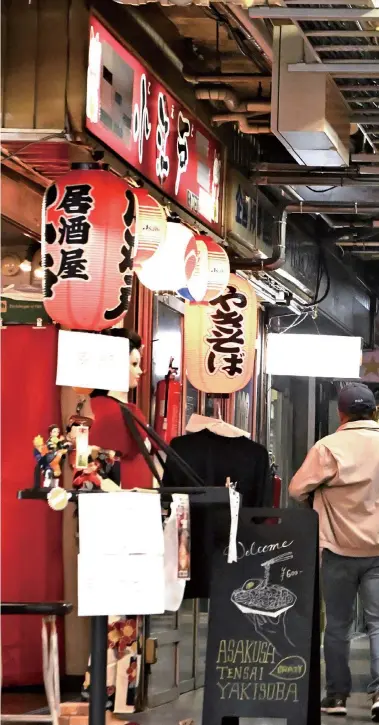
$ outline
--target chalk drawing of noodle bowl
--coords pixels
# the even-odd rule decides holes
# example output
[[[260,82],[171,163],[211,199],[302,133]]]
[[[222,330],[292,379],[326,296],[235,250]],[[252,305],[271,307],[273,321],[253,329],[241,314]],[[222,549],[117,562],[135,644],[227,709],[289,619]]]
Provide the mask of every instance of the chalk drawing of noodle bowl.
[[[270,570],[272,565],[293,558],[292,552],[288,552],[263,563],[264,575],[262,579],[249,579],[243,585],[232,593],[231,600],[241,612],[247,615],[260,615],[266,617],[277,618],[282,614],[286,612],[293,607],[296,602],[297,598],[293,592],[286,588],[278,584],[270,583]]]

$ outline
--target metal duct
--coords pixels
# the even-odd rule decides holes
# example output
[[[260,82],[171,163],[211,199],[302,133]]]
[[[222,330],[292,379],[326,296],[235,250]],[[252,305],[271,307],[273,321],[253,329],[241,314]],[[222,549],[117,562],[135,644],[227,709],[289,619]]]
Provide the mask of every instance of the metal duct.
[[[238,127],[241,133],[254,135],[252,134],[267,134],[271,133],[271,128],[267,125],[261,125],[251,124],[248,119],[246,115],[242,114],[234,113],[230,113],[228,114],[217,114],[212,117],[212,122],[217,125],[221,125],[225,123],[234,122],[238,124]]]
[[[344,204],[335,205],[326,203],[324,204],[298,203],[300,204],[290,204],[286,206],[287,213],[296,213],[319,214],[323,213],[332,214],[349,214],[353,215],[360,214],[373,214],[379,216],[379,209],[378,205],[373,205],[368,203]]]
[[[196,98],[199,100],[207,100],[224,102],[227,107],[231,112],[240,113],[246,112],[269,113],[271,109],[271,103],[268,101],[264,102],[254,100],[240,101],[236,94],[232,89],[220,87],[211,87],[209,88],[197,88],[195,91]]]
[[[251,271],[273,271],[283,266],[285,262],[286,244],[286,238],[287,216],[288,214],[287,209],[282,211],[281,218],[275,222],[279,225],[278,243],[274,247],[272,257],[258,260],[254,259],[232,258],[230,261],[230,266],[232,271],[242,270]]]
[[[271,81],[271,76],[258,74],[246,73],[240,73],[214,74],[210,73],[204,74],[191,74],[183,72],[183,77],[185,81],[194,85],[204,83],[219,83],[224,84],[228,83],[243,82],[258,80],[267,81]]]

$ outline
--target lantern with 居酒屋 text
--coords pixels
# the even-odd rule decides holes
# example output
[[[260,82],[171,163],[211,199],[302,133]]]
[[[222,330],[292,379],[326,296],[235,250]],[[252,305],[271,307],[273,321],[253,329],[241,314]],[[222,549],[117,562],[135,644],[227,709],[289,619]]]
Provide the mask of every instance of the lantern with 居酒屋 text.
[[[230,266],[228,257],[224,249],[208,235],[204,234],[199,234],[192,237],[188,244],[185,255],[185,271],[186,283],[184,287],[177,291],[183,297],[193,302],[208,302],[216,298],[224,292],[228,283],[230,272]]]
[[[125,181],[107,170],[98,163],[73,164],[72,170],[49,187],[44,197],[42,226],[43,230],[42,257],[44,276],[44,306],[53,321],[74,330],[98,331],[115,326],[124,316],[128,308],[132,284],[133,257],[136,253],[135,240],[137,232],[143,248],[147,238],[147,225],[151,223],[146,212],[148,201],[146,191],[133,188]],[[155,221],[152,234],[156,236]],[[163,210],[160,206],[158,210],[160,217]],[[157,202],[153,201],[152,207],[156,208]]]
[[[255,292],[249,282],[233,274],[231,274],[225,293],[207,304],[186,303],[184,321],[185,364],[188,379],[193,386],[203,392],[217,394],[229,394],[244,388],[253,375],[257,328],[257,301]]]

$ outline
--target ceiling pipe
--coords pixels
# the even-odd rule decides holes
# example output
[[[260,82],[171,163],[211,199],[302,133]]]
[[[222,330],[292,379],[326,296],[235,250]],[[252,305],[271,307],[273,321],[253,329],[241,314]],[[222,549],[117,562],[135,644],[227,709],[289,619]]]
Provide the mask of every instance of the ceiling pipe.
[[[235,258],[230,259],[230,266],[232,271],[273,271],[283,266],[285,262],[286,254],[286,239],[287,217],[288,213],[286,209],[282,211],[280,218],[275,222],[279,225],[278,242],[274,247],[272,256],[268,258],[257,259]]]
[[[366,213],[379,214],[379,208],[368,204],[362,204],[334,206],[330,204],[319,205],[299,203],[300,204],[288,204],[282,212],[280,218],[277,222],[279,226],[278,243],[274,246],[272,258],[262,259],[230,258],[230,266],[232,271],[273,271],[283,266],[285,262],[286,254],[286,238],[287,220],[288,214],[293,213],[321,214],[326,212],[330,214],[359,214]]]
[[[324,213],[331,214],[349,214],[354,215],[363,214],[373,214],[379,216],[379,206],[366,203],[357,203],[353,204],[349,203],[341,204],[324,203],[324,204],[301,203],[297,204],[291,204],[286,206],[287,213],[295,213],[320,214]]]
[[[225,103],[229,111],[238,113],[243,112],[258,112],[269,113],[271,109],[271,105],[270,101],[258,101],[252,100],[240,101],[238,97],[232,89],[220,87],[216,88],[197,88],[195,91],[196,98],[200,100],[221,101]]]
[[[223,9],[229,17],[233,19],[243,31],[248,39],[254,41],[259,47],[271,65],[273,62],[273,41],[263,21],[257,20],[251,20],[245,10],[236,6],[231,7],[229,6],[223,5]]]
[[[183,77],[186,82],[194,85],[204,83],[219,83],[223,84],[241,82],[245,83],[249,81],[250,85],[252,81],[256,80],[260,82],[265,81],[271,82],[271,76],[258,74],[244,73],[210,74],[212,73],[204,74],[190,74],[183,71]]]
[[[212,122],[217,125],[221,125],[225,123],[233,122],[238,124],[239,131],[241,131],[241,133],[254,135],[263,134],[267,134],[271,133],[270,126],[266,125],[261,125],[251,124],[248,119],[246,115],[242,114],[234,113],[230,113],[226,114],[217,114],[212,117]]]

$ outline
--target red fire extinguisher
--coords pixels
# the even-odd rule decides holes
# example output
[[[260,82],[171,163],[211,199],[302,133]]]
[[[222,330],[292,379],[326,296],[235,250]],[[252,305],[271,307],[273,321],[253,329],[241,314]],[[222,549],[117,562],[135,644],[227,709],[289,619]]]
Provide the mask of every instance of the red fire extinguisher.
[[[277,468],[274,463],[271,468],[272,481],[273,487],[273,508],[280,508],[281,500],[282,480],[279,476],[277,472]]]
[[[181,384],[176,378],[179,369],[173,366],[174,358],[170,358],[168,371],[164,379],[158,382],[156,392],[156,397],[155,420],[154,427],[156,431],[168,445],[173,438],[179,435],[180,421],[181,395]]]

